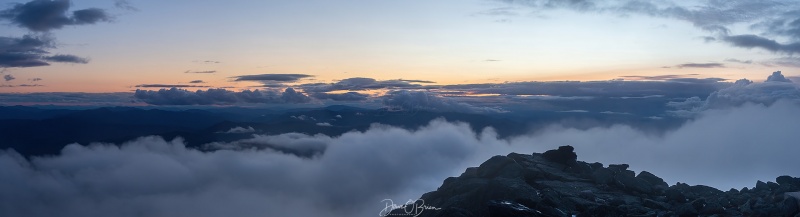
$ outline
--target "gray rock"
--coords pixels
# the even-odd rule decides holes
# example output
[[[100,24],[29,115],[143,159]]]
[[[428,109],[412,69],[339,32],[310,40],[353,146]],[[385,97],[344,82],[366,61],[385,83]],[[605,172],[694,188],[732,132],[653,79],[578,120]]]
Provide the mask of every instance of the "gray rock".
[[[576,163],[577,158],[577,154],[574,152],[574,148],[571,146],[561,146],[556,150],[549,150],[543,153],[543,157],[549,161],[554,162],[565,165],[570,166]]]
[[[635,177],[637,178],[647,182],[648,183],[654,186],[668,187],[669,186],[662,178],[658,177],[651,173],[646,171],[642,171]]]
[[[502,156],[498,155],[491,158],[482,164],[478,167],[477,172],[478,177],[490,178],[495,176],[500,170],[508,164],[514,163],[514,161],[506,156]]]

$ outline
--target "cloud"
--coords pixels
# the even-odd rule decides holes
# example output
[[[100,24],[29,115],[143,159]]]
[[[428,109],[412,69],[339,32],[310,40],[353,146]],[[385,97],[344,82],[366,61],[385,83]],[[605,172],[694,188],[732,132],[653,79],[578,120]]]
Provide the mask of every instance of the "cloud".
[[[54,105],[77,106],[118,106],[131,105],[132,103],[133,96],[130,92],[118,93],[91,93],[69,92],[46,92],[44,93],[0,93],[0,105]],[[41,86],[43,85],[31,84],[26,87]],[[26,86],[20,85],[18,85],[24,87]]]
[[[132,5],[129,1],[125,0],[115,0],[114,3],[115,7],[120,8],[125,10],[134,11],[138,11],[138,9]]]
[[[214,70],[200,71],[194,71],[188,70],[183,73],[190,73],[203,74],[207,74],[216,73],[218,72]]]
[[[781,71],[775,71],[777,72],[773,72],[773,74],[769,76],[768,77],[766,81],[769,82],[792,82],[791,80],[787,79],[782,75]]]
[[[10,81],[16,79],[15,77],[9,74],[7,74],[3,76],[4,80],[6,81]]]
[[[703,101],[698,97],[693,97],[689,98],[684,101],[670,102],[667,105],[676,109],[670,113],[680,116],[692,116],[702,111],[710,109],[721,109],[739,106],[749,103],[767,105],[771,105],[780,100],[791,101],[800,103],[800,87],[783,76],[779,70],[768,76],[766,81],[762,83],[755,83],[746,79],[737,80],[732,86],[713,92]]]
[[[175,87],[179,88],[194,87],[210,87],[208,86],[189,85],[181,84],[139,84],[141,85],[137,85],[134,87],[147,88],[171,88]]]
[[[206,83],[202,80],[193,80],[188,83]]]
[[[607,81],[590,81],[586,82],[574,81],[546,82],[513,82],[494,84],[473,84],[445,85],[441,87],[443,90],[467,92],[474,94],[526,95],[544,95],[570,97],[574,96],[589,97],[626,97],[660,95],[675,97],[705,96],[716,90],[729,86],[731,83],[719,82],[725,79],[715,78],[691,78],[673,77],[627,76],[628,77],[635,77],[639,79],[665,79],[662,81],[621,81],[617,80]]]
[[[780,58],[776,58],[768,60],[761,62],[761,64],[767,66],[772,67],[776,66],[791,67],[800,68],[800,58],[798,57],[782,57]]]
[[[686,63],[684,64],[676,65],[677,68],[723,68],[725,67],[724,64],[716,63]]]
[[[84,58],[73,55],[57,54],[58,55],[48,56],[43,58],[44,60],[52,62],[75,63],[85,64],[89,62],[88,58]]]
[[[800,51],[800,27],[797,20],[800,13],[792,7],[797,2],[789,0],[763,1],[713,1],[695,2],[690,6],[678,1],[646,1],[634,0],[612,1],[587,1],[583,0],[573,1],[541,0],[495,0],[509,4],[525,6],[539,11],[561,9],[565,9],[583,12],[605,13],[624,16],[637,15],[678,20],[687,22],[702,30],[717,36],[713,37],[709,36],[705,37],[706,42],[717,41],[723,41],[736,47],[751,48],[761,48],[777,53],[792,54]],[[761,30],[760,36],[752,34],[741,34],[731,35],[731,30],[734,25],[750,25],[750,30]],[[767,36],[790,39],[789,43],[780,43],[773,39],[764,38]]]
[[[249,126],[246,128],[238,126],[233,128],[232,128],[227,131],[221,133],[233,134],[246,133],[254,133],[256,130],[252,127]]]
[[[412,83],[426,83],[428,84],[435,83],[437,82],[425,80],[416,80],[400,79],[396,80],[398,81]]]
[[[724,41],[733,45],[737,47],[748,48],[761,48],[772,52],[779,53],[791,54],[800,53],[800,42],[785,44],[780,43],[774,40],[755,35],[734,35],[732,36],[727,36],[723,38]]]
[[[383,99],[383,103],[391,108],[408,111],[422,110],[426,110],[442,112],[456,112],[479,113],[500,113],[505,112],[503,109],[497,108],[474,106],[467,103],[455,101],[455,100],[439,96],[433,93],[422,91],[413,91],[402,90],[398,91],[392,91],[386,94]]]
[[[297,92],[292,88],[287,88],[282,92],[271,90],[245,90],[240,92],[236,92],[223,89],[216,89],[212,88],[205,90],[190,91],[173,87],[169,89],[161,89],[157,91],[145,90],[141,90],[137,89],[134,94],[135,98],[152,105],[228,105],[244,103],[269,103],[273,104],[286,103],[303,103],[310,102],[310,98],[304,94]]]
[[[5,37],[0,36],[0,67],[29,67],[46,66],[51,62],[56,62],[79,63],[83,64],[88,63],[88,59],[66,54],[60,54],[48,56],[49,50],[56,48],[55,43],[53,38],[47,35],[26,35],[21,38]]]
[[[433,190],[445,177],[459,174],[469,160],[473,166],[489,157],[489,147],[480,144],[468,126],[438,122],[417,131],[410,131],[393,127],[375,126],[365,133],[353,132],[334,138],[321,135],[311,136],[296,134],[258,137],[248,141],[260,144],[273,144],[298,150],[324,148],[324,155],[309,159],[268,149],[223,150],[204,152],[186,148],[180,140],[166,141],[157,137],[146,137],[117,146],[98,144],[90,146],[70,145],[63,150],[61,155],[50,157],[36,157],[29,161],[12,152],[0,152],[0,168],[9,175],[1,177],[0,198],[4,203],[0,216],[134,216],[138,215],[161,216],[371,216],[383,209],[380,201],[387,197],[414,198],[424,191]],[[33,202],[39,200],[52,201],[47,204]]]
[[[96,8],[83,9],[73,11],[71,15],[67,13],[71,4],[69,0],[35,0],[22,4],[16,3],[10,8],[0,12],[0,18],[9,20],[13,24],[32,31],[44,32],[61,28],[68,25],[78,25],[93,24],[104,21],[110,21],[111,18],[104,10]]]
[[[318,126],[328,127],[333,126],[333,125],[327,122],[319,122],[321,123],[316,123],[317,127]]]
[[[43,66],[50,65],[41,57],[48,52],[46,50],[54,48],[54,43],[52,38],[45,36],[39,36],[27,35],[21,38],[0,37],[0,67],[28,67]]]
[[[248,81],[269,82],[295,82],[299,80],[304,78],[313,77],[312,75],[300,74],[260,74],[256,75],[249,75],[235,76],[235,81]]]
[[[34,82],[44,80],[40,78],[31,78],[33,79],[29,79]]]
[[[727,62],[730,62],[746,64],[751,64],[754,62],[751,60],[741,60],[733,58],[729,58],[724,60]]]
[[[309,95],[317,99],[323,100],[327,99],[335,101],[363,101],[368,99],[369,95],[356,92],[350,92],[337,94],[329,93],[313,92]]]
[[[238,141],[239,148],[203,152],[185,147],[181,140],[166,141],[158,137],[145,137],[119,145],[99,144],[84,146],[72,144],[64,148],[60,155],[25,158],[12,151],[0,151],[0,169],[5,175],[0,178],[1,216],[176,216],[373,216],[383,208],[382,199],[407,200],[436,189],[446,177],[455,176],[497,154],[540,152],[567,144],[576,147],[579,161],[630,164],[632,170],[652,172],[671,184],[678,182],[709,185],[724,190],[731,188],[753,187],[756,180],[771,180],[780,175],[800,176],[794,167],[800,148],[792,131],[800,127],[800,116],[795,115],[800,107],[790,103],[777,103],[770,106],[752,105],[706,112],[703,116],[661,136],[654,136],[623,125],[582,130],[554,126],[538,133],[502,140],[490,129],[475,133],[468,125],[437,120],[424,127],[412,130],[375,124],[364,132],[349,132],[337,137],[293,133],[269,136],[261,135]],[[311,158],[276,150],[281,148],[285,150],[318,152]]]
[[[413,84],[416,83],[432,83],[431,81],[415,80],[405,80],[401,79],[395,80],[384,80],[380,81],[372,78],[355,77],[341,80],[334,83],[315,83],[298,85],[306,92],[325,92],[346,90],[353,91],[383,89],[401,89],[422,88],[423,86],[419,84]]]

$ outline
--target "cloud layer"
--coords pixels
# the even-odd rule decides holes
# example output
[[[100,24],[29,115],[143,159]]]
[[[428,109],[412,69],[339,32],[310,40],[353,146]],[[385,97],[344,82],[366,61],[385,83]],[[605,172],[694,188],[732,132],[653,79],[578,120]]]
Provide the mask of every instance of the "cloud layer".
[[[309,97],[302,93],[297,92],[292,88],[287,88],[282,92],[271,90],[246,90],[239,92],[231,91],[223,89],[216,89],[212,88],[204,90],[191,91],[174,87],[167,89],[162,89],[155,91],[137,89],[134,94],[135,98],[149,104],[156,105],[226,105],[244,103],[305,103],[310,101]],[[156,87],[163,87],[162,84]]]
[[[628,163],[634,171],[647,170],[662,177],[669,183],[684,182],[709,185],[726,190],[731,187],[752,187],[756,180],[771,180],[780,175],[800,175],[794,167],[800,150],[793,130],[800,129],[800,106],[780,101],[769,106],[749,104],[730,109],[706,111],[698,118],[673,131],[657,137],[623,125],[582,130],[554,126],[541,132],[500,141],[491,129],[477,134],[466,125],[436,120],[428,126],[413,130],[377,125],[364,132],[348,132],[339,137],[313,136],[294,133],[257,137],[224,145],[238,148],[204,152],[185,148],[181,140],[167,141],[157,137],[146,137],[117,146],[106,144],[96,144],[88,146],[72,145],[65,147],[60,155],[26,159],[12,151],[0,151],[0,170],[6,174],[0,178],[0,216],[318,216],[373,216],[384,207],[380,200],[387,198],[402,201],[416,197],[439,186],[444,178],[457,175],[469,166],[476,166],[495,154],[540,152],[562,145],[574,145],[580,160],[591,162]],[[318,153],[311,158],[297,155],[290,151]],[[275,151],[274,146],[288,151]]]

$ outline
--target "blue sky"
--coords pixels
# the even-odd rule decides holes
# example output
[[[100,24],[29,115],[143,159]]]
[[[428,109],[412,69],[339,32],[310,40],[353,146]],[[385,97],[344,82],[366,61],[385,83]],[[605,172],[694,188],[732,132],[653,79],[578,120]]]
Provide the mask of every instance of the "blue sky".
[[[378,80],[411,79],[431,81],[441,84],[497,83],[522,81],[607,80],[629,76],[684,75],[697,78],[762,79],[766,73],[782,69],[788,77],[796,76],[797,59],[791,55],[799,49],[790,47],[799,39],[790,9],[797,1],[651,1],[599,1],[564,3],[537,0],[399,1],[365,1],[348,0],[344,1],[92,1],[72,1],[66,13],[87,8],[103,9],[109,19],[90,24],[74,25],[34,32],[7,17],[2,20],[3,37],[18,38],[27,35],[49,35],[57,43],[47,50],[51,54],[69,54],[88,59],[87,63],[58,63],[35,67],[5,67],[3,73],[15,77],[2,84],[1,92],[131,92],[143,84],[159,84],[190,89],[227,88],[234,91],[260,88],[258,82],[235,82],[235,76],[262,74],[303,74],[313,76],[290,84],[333,82],[355,77],[373,78]],[[768,45],[735,44],[724,37],[752,35],[786,45],[787,49],[770,49]],[[3,1],[0,5],[8,10],[25,1]],[[777,21],[784,22],[780,28],[766,26]]]

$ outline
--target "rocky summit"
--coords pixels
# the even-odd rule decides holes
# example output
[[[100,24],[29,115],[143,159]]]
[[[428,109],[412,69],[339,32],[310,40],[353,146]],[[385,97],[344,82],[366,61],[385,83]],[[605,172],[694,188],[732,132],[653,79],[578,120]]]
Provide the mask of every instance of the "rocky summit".
[[[563,146],[558,149],[530,155],[513,153],[506,156],[494,156],[479,166],[469,168],[458,177],[450,177],[435,191],[424,194],[418,202],[437,209],[427,209],[410,215],[438,217],[523,216],[546,216],[551,217],[574,216],[756,216],[788,216],[800,217],[799,201],[800,197],[800,178],[781,176],[770,182],[758,181],[754,188],[748,189],[722,191],[708,186],[679,183],[670,186],[662,179],[646,170],[636,173],[628,169],[628,164],[614,164],[606,166],[600,163],[579,162],[572,146]],[[399,209],[390,212],[391,216],[409,215],[407,211]]]

